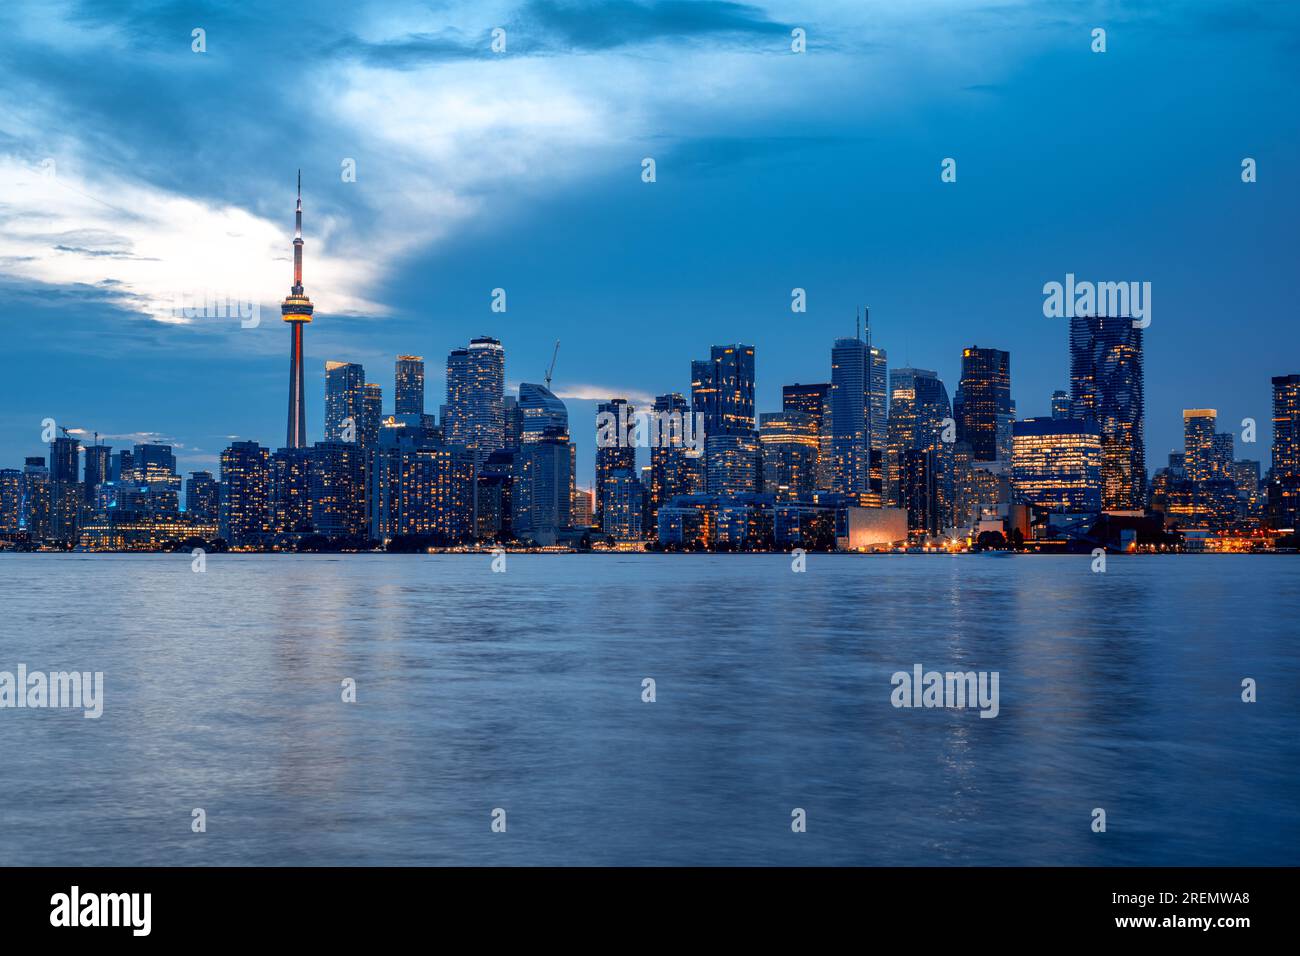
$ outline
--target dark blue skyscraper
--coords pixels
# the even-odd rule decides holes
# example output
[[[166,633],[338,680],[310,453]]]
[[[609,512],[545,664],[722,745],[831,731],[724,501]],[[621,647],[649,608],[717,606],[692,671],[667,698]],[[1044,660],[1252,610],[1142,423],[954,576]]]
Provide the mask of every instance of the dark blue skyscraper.
[[[1098,425],[1102,442],[1102,508],[1109,510],[1135,510],[1144,507],[1146,478],[1144,430],[1145,425],[1143,334],[1130,317],[1075,316],[1070,325],[1071,387],[1072,417],[1093,421]]]
[[[966,442],[971,446],[974,462],[1009,460],[1011,447],[1011,426],[1015,416],[1011,393],[1010,353],[1002,350],[973,346],[963,350],[960,381],[953,407],[957,440]]]
[[[870,423],[871,405],[868,391],[871,379],[870,348],[860,338],[835,340],[832,350],[832,380],[831,384],[832,434],[831,448],[833,457],[832,489],[851,496],[870,492]]]
[[[709,361],[692,361],[692,402],[694,411],[704,413],[704,430],[706,436],[713,434],[754,435],[756,428],[754,401],[755,373],[755,348],[749,344],[712,345]]]
[[[204,524],[218,524],[220,507],[220,485],[209,471],[195,471],[190,474],[185,486],[185,508],[187,515],[192,521]]]
[[[95,488],[102,483],[108,480],[111,460],[111,447],[97,443],[85,447],[84,451],[85,459],[83,469],[83,496],[85,501],[90,502],[94,500]]]

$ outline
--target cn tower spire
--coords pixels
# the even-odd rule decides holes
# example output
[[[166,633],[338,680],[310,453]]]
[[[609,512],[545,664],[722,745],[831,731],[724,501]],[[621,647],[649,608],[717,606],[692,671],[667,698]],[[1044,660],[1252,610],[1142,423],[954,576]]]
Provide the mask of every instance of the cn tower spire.
[[[302,252],[303,248],[302,227],[301,169],[298,173],[297,199],[295,215],[294,258],[294,284],[292,288],[293,295],[303,296],[302,273]]]
[[[294,277],[290,295],[286,297],[282,305],[282,319],[291,325],[291,364],[286,448],[301,448],[307,445],[305,416],[303,334],[304,326],[312,321],[313,305],[305,293],[302,281],[302,253],[303,249],[302,226],[301,172],[299,168],[293,245],[294,253]]]

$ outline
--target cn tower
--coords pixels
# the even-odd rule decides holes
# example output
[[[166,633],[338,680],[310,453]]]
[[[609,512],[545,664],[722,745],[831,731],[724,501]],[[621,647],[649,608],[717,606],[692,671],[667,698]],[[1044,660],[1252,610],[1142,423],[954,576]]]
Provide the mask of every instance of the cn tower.
[[[307,446],[303,367],[303,326],[312,321],[313,305],[305,293],[302,281],[302,252],[303,248],[302,227],[301,170],[298,170],[298,194],[295,217],[294,256],[294,283],[289,294],[284,300],[282,306],[282,319],[291,325],[291,358],[286,448],[300,448]]]

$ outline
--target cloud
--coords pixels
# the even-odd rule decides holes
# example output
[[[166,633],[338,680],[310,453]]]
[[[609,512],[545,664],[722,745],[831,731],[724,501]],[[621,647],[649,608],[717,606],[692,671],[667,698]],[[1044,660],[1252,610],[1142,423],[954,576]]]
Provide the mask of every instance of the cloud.
[[[602,385],[582,384],[570,384],[562,386],[555,386],[553,390],[557,397],[564,400],[609,402],[612,398],[624,398],[635,405],[651,405],[655,398],[648,393],[639,390],[622,388],[614,388]]]
[[[222,205],[133,182],[97,170],[95,178],[62,165],[49,177],[11,156],[0,156],[0,181],[13,184],[0,209],[0,255],[12,276],[60,287],[84,285],[99,287],[117,306],[167,322],[186,323],[193,320],[173,314],[174,303],[212,292],[273,309],[292,281],[290,264],[291,208],[287,199],[281,225],[234,206]],[[330,256],[321,240],[308,241],[309,292],[330,302],[332,311],[381,312],[383,307],[360,294],[370,269],[353,259]],[[316,226],[328,236],[329,222]]]
[[[792,26],[771,20],[759,7],[722,0],[602,0],[590,3],[559,2],[555,0],[533,0],[523,7],[519,18],[522,25],[539,27],[569,50],[602,50],[660,40],[706,37],[711,39],[728,38],[735,42],[747,37],[767,38],[776,35],[788,36]]]
[[[845,124],[839,109],[846,69],[862,84],[892,83],[896,61],[861,55],[910,40],[918,17],[940,21],[961,4],[920,2],[917,11],[863,11],[848,3],[824,3],[810,9],[831,26],[801,19],[816,55],[791,56],[787,37],[794,12],[723,0],[627,0],[454,3],[397,12],[383,3],[326,1],[309,12],[270,4],[253,16],[210,4],[195,11],[208,31],[208,54],[189,51],[190,19],[167,3],[139,3],[122,10],[71,2],[42,6],[29,18],[0,16],[10,33],[0,38],[0,75],[18,105],[0,117],[0,264],[9,276],[51,288],[80,288],[171,327],[196,326],[175,303],[212,293],[256,304],[272,315],[289,284],[293,170],[303,164],[305,175],[306,288],[323,316],[389,315],[388,285],[412,263],[471,228],[500,229],[531,203],[624,169],[637,173],[646,154],[700,170],[806,149],[822,128]],[[313,41],[309,71],[282,51],[305,34]],[[508,54],[491,54],[489,33],[495,23],[508,27]],[[930,52],[954,72],[947,31],[940,30]],[[99,66],[94,85],[85,84],[85,59],[92,51]],[[355,161],[356,182],[341,181],[340,165]]]

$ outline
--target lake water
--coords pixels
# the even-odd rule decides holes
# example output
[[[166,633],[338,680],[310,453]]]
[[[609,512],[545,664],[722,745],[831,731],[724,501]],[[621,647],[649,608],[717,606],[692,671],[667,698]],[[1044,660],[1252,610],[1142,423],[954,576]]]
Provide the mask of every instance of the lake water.
[[[492,573],[490,556],[220,556],[195,574],[189,556],[0,555],[0,669],[103,671],[104,716],[85,720],[80,710],[0,709],[0,864],[983,864],[1300,864],[1300,560],[1281,556],[1110,557],[1106,574],[1091,573],[1091,557],[811,555],[802,574],[783,556],[509,555],[506,573]],[[892,707],[892,673],[927,669],[1000,672],[1000,712]],[[1241,702],[1244,677],[1258,681],[1258,703]],[[792,809],[806,810],[807,832],[791,832]],[[1106,833],[1091,832],[1093,808],[1106,810]],[[191,832],[192,809],[206,811],[207,832]],[[506,833],[491,832],[493,809],[506,810]],[[356,703],[341,701],[344,678],[356,680]],[[656,681],[656,701],[641,701],[645,677]]]

